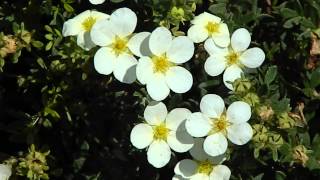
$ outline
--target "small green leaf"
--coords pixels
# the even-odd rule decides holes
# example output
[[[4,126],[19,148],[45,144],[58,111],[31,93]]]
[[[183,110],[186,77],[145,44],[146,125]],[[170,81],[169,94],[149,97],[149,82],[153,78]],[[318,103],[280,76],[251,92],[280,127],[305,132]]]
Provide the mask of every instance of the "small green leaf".
[[[276,66],[273,66],[269,67],[267,71],[265,77],[265,81],[264,79],[265,83],[269,86],[275,79],[277,74],[277,68]]]

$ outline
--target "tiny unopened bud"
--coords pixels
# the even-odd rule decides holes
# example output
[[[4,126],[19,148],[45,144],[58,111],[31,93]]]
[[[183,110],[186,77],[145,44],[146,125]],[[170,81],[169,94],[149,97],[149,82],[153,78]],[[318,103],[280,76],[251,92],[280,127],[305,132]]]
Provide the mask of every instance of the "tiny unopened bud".
[[[257,106],[255,105],[259,104],[260,100],[259,96],[255,93],[251,92],[247,94],[243,97],[243,101],[245,101],[247,103],[251,106]]]
[[[13,36],[9,35],[10,36],[4,36],[3,39],[4,43],[4,47],[3,47],[0,49],[1,57],[4,57],[8,55],[6,54],[11,54],[16,52],[17,48],[17,41]]]
[[[278,117],[278,122],[279,128],[284,129],[286,129],[294,127],[296,123],[295,123],[294,119],[291,118],[288,113],[284,112],[286,113],[283,113],[279,115],[278,115],[277,119]]]
[[[302,145],[299,145],[293,148],[293,155],[292,155],[295,162],[300,164],[305,167],[306,164],[309,159],[308,155],[307,155],[310,151],[306,149],[306,147]]]
[[[272,107],[268,106],[261,106],[258,110],[258,114],[260,118],[264,121],[270,120],[273,116],[274,115],[274,111],[273,111]]]
[[[268,137],[268,142],[270,146],[270,147],[277,148],[278,148],[283,145],[284,141],[281,135],[276,133],[270,133]]]
[[[251,87],[252,86],[250,81],[248,79],[238,78],[240,79],[236,79],[233,84],[234,90],[236,92],[242,93],[244,92],[248,92],[248,91]]]
[[[267,142],[268,138],[267,132],[268,132],[266,127],[260,124],[256,124],[252,126],[253,128],[253,139],[252,137],[253,142],[259,144],[259,145],[261,144],[265,144],[263,143]]]
[[[184,9],[179,7],[179,8],[175,6],[171,9],[171,12],[170,13],[173,18],[182,22],[185,21],[185,17],[184,19],[185,14]]]

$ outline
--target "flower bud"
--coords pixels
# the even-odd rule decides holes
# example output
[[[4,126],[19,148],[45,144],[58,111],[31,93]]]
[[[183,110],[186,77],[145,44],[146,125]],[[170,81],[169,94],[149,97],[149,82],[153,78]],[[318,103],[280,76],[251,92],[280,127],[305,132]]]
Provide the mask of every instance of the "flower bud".
[[[266,105],[262,106],[258,109],[258,114],[260,118],[264,121],[270,120],[273,116],[274,115],[274,111],[273,111],[272,107],[268,106],[264,106]]]
[[[289,113],[284,112],[286,113],[283,113],[277,116],[279,117],[277,117],[278,119],[279,128],[284,129],[286,129],[291,128],[295,126],[295,121],[287,114]]]
[[[254,106],[258,104],[260,101],[260,99],[256,93],[251,92],[249,93],[243,97],[243,101],[244,101],[250,105],[250,106]]]
[[[281,135],[276,133],[270,133],[268,137],[268,142],[270,147],[274,148],[278,148],[283,145],[284,141]]]
[[[239,93],[248,92],[248,91],[251,87],[252,86],[249,80],[248,79],[240,78],[238,79],[236,79],[233,83],[234,91]]]
[[[310,151],[306,149],[306,147],[302,145],[299,145],[293,148],[293,155],[292,155],[295,162],[300,164],[305,167],[306,164],[309,159],[308,155],[307,155]]]

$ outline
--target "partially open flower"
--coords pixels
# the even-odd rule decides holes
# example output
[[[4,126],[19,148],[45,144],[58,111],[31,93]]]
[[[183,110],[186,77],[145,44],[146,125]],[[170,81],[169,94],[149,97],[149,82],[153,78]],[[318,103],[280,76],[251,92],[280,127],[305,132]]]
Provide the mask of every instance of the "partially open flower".
[[[161,102],[147,106],[144,112],[145,123],[141,123],[135,126],[132,130],[130,136],[131,143],[137,148],[140,149],[148,148],[147,154],[148,162],[158,169],[164,166],[170,161],[171,155],[171,149],[177,152],[185,152],[191,149],[194,143],[193,138],[186,132],[185,127],[185,121],[187,116],[191,114],[190,110],[183,108],[178,108],[174,109],[168,113],[165,104]]]
[[[247,123],[251,116],[251,110],[250,106],[246,103],[241,101],[233,102],[225,112],[225,105],[223,100],[220,96],[213,94],[206,94],[201,100],[200,104],[200,108],[201,112],[194,113],[189,116],[186,122],[186,128],[189,134],[195,137],[204,137],[206,136],[204,144],[204,151],[208,154],[212,156],[220,155],[226,152],[228,144],[227,138],[233,143],[239,145],[243,145],[247,143],[252,137],[253,131],[249,123]]]
[[[194,18],[191,22],[193,25],[189,28],[188,32],[188,36],[193,42],[198,43],[202,42],[209,38],[211,40],[217,45],[221,47],[226,47],[229,45],[230,41],[229,32],[228,28],[226,24],[222,22],[221,18],[206,12],[204,12]]]
[[[221,164],[224,159],[224,155],[214,157],[210,156],[204,152],[203,147],[204,138],[197,138],[194,145],[190,151],[190,153],[194,160],[188,159],[183,159],[177,163],[174,169],[175,175],[173,178],[175,180],[217,180],[229,180],[231,173],[230,169],[226,166]]]
[[[62,32],[63,36],[77,36],[77,44],[82,48],[86,50],[89,50],[95,46],[95,45],[91,39],[90,34],[90,32],[95,23],[109,18],[109,15],[99,12],[92,10],[86,10],[73,18],[68,20],[64,23]]]
[[[241,73],[243,73],[242,69],[243,67],[252,68],[257,68],[262,64],[265,59],[265,54],[261,49],[256,47],[247,49],[250,45],[251,39],[250,33],[244,28],[240,28],[235,31],[232,35],[231,40],[229,47],[223,48],[217,46],[214,40],[210,39],[206,40],[205,45],[204,44],[206,51],[210,54],[209,58],[205,61],[205,71],[211,76],[217,76],[224,72],[223,76],[223,80],[225,85],[228,89],[233,90],[232,82],[241,77]]]

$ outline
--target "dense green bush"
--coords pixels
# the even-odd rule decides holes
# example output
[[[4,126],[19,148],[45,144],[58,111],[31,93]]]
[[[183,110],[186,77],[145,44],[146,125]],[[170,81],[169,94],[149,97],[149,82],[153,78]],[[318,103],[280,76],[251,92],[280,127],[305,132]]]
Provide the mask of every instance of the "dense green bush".
[[[191,60],[181,65],[190,71],[193,77],[192,89],[183,94],[171,93],[164,101],[169,111],[175,108],[187,108],[192,112],[199,111],[199,104],[202,97],[207,94],[219,94],[229,106],[233,101],[244,101],[251,106],[252,114],[249,122],[253,129],[253,137],[246,145],[236,146],[229,143],[224,164],[231,169],[231,179],[320,179],[320,173],[320,53],[320,1],[316,0],[178,0],[111,0],[95,6],[86,0],[1,0],[0,5],[0,140],[0,162],[9,165],[12,169],[12,179],[157,179],[171,179],[174,175],[174,168],[177,162],[190,156],[186,153],[173,153],[170,162],[161,169],[154,168],[148,163],[145,150],[139,150],[130,143],[130,133],[133,127],[144,119],[143,114],[146,107],[152,100],[145,87],[138,81],[131,84],[120,83],[113,75],[103,75],[96,72],[93,61],[93,57],[99,48],[95,47],[88,52],[77,45],[77,36],[63,37],[63,23],[88,9],[110,14],[120,7],[130,8],[139,17],[135,32],[152,31],[160,25],[170,29],[174,36],[186,35],[194,17],[204,12],[208,12],[220,17],[229,27],[230,35],[238,28],[247,28],[251,33],[251,47],[260,47],[267,56],[262,66],[247,72],[233,83],[233,92],[226,88],[221,75],[213,77],[204,72],[204,64],[208,56],[203,43],[195,44],[195,51]]]

